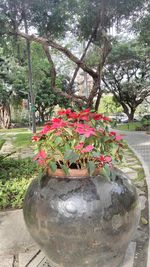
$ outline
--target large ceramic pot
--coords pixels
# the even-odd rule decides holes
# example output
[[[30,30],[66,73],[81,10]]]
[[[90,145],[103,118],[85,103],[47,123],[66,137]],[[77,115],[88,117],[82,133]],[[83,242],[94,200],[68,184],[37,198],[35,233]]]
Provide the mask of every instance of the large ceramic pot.
[[[92,178],[82,175],[82,177],[55,177],[47,173],[40,179],[35,179],[30,185],[25,197],[24,206],[24,216],[26,224],[33,239],[37,242],[48,258],[51,266],[56,267],[115,267],[122,266],[122,262],[128,245],[136,229],[139,219],[140,214],[138,204],[138,199],[135,187],[131,183],[120,171],[116,171],[116,177],[114,182],[108,182],[105,177],[98,175]]]

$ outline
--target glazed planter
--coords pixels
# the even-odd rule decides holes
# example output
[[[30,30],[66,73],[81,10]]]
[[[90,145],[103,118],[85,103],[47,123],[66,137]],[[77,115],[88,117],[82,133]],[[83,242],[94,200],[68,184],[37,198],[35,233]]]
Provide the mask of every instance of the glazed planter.
[[[140,213],[139,209],[137,193],[135,188],[127,177],[121,172],[116,169],[116,177],[114,182],[107,181],[105,177],[98,175],[90,178],[86,173],[82,173],[80,177],[77,177],[78,170],[69,177],[62,177],[60,172],[56,177],[50,173],[46,173],[41,179],[35,179],[29,187],[24,200],[24,218],[29,231],[31,235],[41,248],[49,260],[51,267],[121,267],[124,256],[128,245],[136,230],[139,220]]]

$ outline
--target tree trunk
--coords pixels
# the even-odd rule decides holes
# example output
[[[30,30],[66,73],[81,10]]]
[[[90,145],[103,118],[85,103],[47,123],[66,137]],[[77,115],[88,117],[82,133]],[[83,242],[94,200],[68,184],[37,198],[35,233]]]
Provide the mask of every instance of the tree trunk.
[[[42,112],[41,111],[40,116],[43,124],[45,121],[45,119],[44,112]]]
[[[95,79],[92,80],[94,80],[93,83],[93,87],[90,93],[87,103],[87,107],[92,108],[93,108],[93,100],[97,93],[97,92],[101,92],[100,83],[100,77],[99,77]]]
[[[99,91],[97,97],[95,105],[95,111],[98,112],[98,110],[101,98],[102,94],[102,91]]]
[[[135,110],[133,109],[130,110],[132,111],[128,114],[128,118],[129,122],[132,122],[134,118],[134,116]]]
[[[128,119],[129,122],[133,121],[134,118],[135,108],[131,108],[129,112],[129,108],[123,103],[121,103],[121,104],[123,108],[124,113],[127,115]]]
[[[4,103],[6,104],[2,104],[0,107],[0,127],[3,128],[9,129],[11,125],[11,116],[10,107],[8,103]]]

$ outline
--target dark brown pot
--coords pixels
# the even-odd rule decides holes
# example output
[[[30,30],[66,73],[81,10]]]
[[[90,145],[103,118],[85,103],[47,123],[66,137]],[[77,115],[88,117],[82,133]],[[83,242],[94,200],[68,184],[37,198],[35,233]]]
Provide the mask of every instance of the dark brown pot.
[[[127,247],[135,231],[139,221],[140,214],[138,204],[138,199],[135,187],[131,183],[120,171],[116,171],[116,178],[114,182],[108,182],[105,177],[100,175],[93,177],[55,177],[48,174],[42,176],[41,180],[35,179],[30,185],[25,197],[24,204],[24,215],[25,221],[31,235],[45,253],[52,267],[116,267],[121,266]]]

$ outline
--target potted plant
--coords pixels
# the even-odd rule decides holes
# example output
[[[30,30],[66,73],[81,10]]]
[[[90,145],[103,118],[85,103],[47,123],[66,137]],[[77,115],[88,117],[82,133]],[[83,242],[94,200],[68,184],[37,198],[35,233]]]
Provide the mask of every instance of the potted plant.
[[[138,199],[135,187],[127,177],[120,171],[113,167],[115,162],[122,160],[126,145],[121,136],[109,130],[109,125],[110,119],[102,114],[98,114],[87,109],[77,112],[68,109],[58,111],[58,115],[47,123],[39,134],[35,135],[32,139],[35,145],[36,154],[35,159],[42,167],[42,174],[31,183],[25,197],[24,204],[24,218],[31,235],[43,250],[47,256],[52,267],[116,267],[121,266],[126,249],[136,229],[139,219],[139,214]]]

